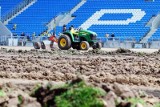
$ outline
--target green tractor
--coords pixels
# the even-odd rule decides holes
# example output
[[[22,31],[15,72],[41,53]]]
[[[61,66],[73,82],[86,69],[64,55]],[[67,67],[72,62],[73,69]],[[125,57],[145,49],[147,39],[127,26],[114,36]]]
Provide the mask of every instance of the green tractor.
[[[87,30],[80,29],[76,31],[76,34],[70,33],[72,32],[68,30],[68,31],[62,33],[60,36],[58,40],[58,47],[63,50],[67,50],[71,48],[72,47],[73,49],[82,50],[88,50],[91,46],[94,49],[101,49],[102,45],[100,42],[97,42],[97,34],[94,32]]]

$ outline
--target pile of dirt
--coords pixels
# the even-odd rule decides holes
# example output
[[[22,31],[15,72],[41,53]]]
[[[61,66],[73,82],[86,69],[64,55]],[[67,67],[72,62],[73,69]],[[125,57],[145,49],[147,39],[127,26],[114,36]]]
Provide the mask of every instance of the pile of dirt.
[[[131,54],[129,55],[124,55],[122,54],[101,56],[101,55],[96,56],[82,55],[63,55],[53,54],[52,51],[41,51],[33,50],[35,51],[27,52],[29,51],[21,52],[16,51],[9,53],[4,51],[0,51],[0,76],[1,78],[28,79],[41,80],[64,81],[74,79],[78,75],[80,75],[93,82],[99,83],[104,82],[104,83],[109,82],[111,83],[116,82],[123,84],[137,85],[154,86],[158,86],[160,85],[159,76],[160,78],[159,72],[160,74],[160,57],[158,56],[136,56]],[[61,51],[64,52],[66,51]]]
[[[6,83],[8,84],[1,84],[0,93],[0,106],[3,107],[41,107],[40,103],[37,102],[36,98],[31,97],[28,93],[26,93],[22,90],[19,89],[19,87],[17,87],[10,83]]]
[[[77,78],[71,81],[67,81],[66,83],[58,84],[52,83],[50,82],[46,84],[36,84],[33,88],[32,86],[32,90],[27,93],[25,92],[15,85],[10,83],[2,84],[0,88],[0,106],[3,107],[12,107],[10,106],[19,107],[63,107],[65,104],[65,107],[81,107],[85,105],[87,107],[95,106],[98,107],[150,107],[160,107],[160,99],[151,95],[147,95],[146,93],[142,91],[138,91],[131,89],[127,86],[118,84],[118,83],[111,84],[107,84],[103,83],[94,85],[80,78]]]
[[[135,85],[138,86],[152,87],[156,88],[160,88],[160,79],[159,81],[160,75],[160,51],[150,54],[148,54],[141,52],[136,53],[126,49],[119,49],[115,51],[109,52],[101,50],[91,50],[87,51],[69,50],[63,51],[58,49],[52,50],[36,50],[34,49],[30,51],[24,50],[17,50],[1,48],[0,51],[0,78],[7,79],[17,79],[38,80],[61,81],[66,81],[74,79],[78,76],[82,77],[86,80],[93,84],[99,84],[103,83],[108,84],[108,83],[112,84],[114,83],[125,84],[131,86]]]

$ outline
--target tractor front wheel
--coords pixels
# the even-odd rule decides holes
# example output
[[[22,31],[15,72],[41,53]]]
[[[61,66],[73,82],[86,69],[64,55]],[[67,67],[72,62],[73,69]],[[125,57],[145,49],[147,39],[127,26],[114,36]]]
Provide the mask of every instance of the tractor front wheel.
[[[89,48],[89,43],[86,41],[82,41],[80,44],[80,49],[83,50],[88,50]]]
[[[103,48],[102,47],[102,43],[98,42],[96,44],[96,48],[99,49]]]
[[[63,35],[59,37],[58,42],[58,47],[63,50],[67,50],[71,48],[71,41],[70,37],[66,35]]]

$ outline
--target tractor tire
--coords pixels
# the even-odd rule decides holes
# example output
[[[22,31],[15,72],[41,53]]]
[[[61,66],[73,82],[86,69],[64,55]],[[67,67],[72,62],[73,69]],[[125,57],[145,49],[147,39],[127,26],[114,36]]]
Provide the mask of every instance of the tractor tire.
[[[90,46],[88,42],[86,41],[82,41],[80,44],[80,49],[83,50],[88,50]]]
[[[34,49],[40,49],[41,45],[39,42],[35,42],[33,43]]]
[[[95,49],[96,49],[96,45],[93,45],[92,48]]]
[[[101,49],[102,48],[102,44],[99,42],[98,42],[91,47],[94,49]]]
[[[102,43],[98,42],[96,44],[96,49],[101,49],[102,47]]]
[[[80,44],[78,43],[72,43],[72,48],[75,49],[80,50]]]
[[[45,42],[41,42],[41,47],[42,49],[46,49],[46,47],[44,43]]]
[[[58,47],[62,50],[67,50],[71,48],[71,41],[70,37],[66,35],[63,35],[59,37],[58,42]]]

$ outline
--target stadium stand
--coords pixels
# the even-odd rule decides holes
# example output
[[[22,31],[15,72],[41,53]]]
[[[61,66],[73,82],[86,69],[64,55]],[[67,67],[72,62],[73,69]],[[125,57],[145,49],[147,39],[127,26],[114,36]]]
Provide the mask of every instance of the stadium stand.
[[[145,27],[145,24],[150,20],[151,16],[156,14],[159,12],[160,2],[160,1],[150,2],[146,2],[143,0],[91,0],[87,0],[87,2],[79,9],[73,14],[77,17],[66,26],[75,25],[73,26],[78,27],[80,26],[90,17],[97,11],[99,11],[102,9],[140,9],[145,12],[145,13],[144,17],[139,21],[134,22],[136,23],[131,23],[127,25],[116,25],[118,24],[112,25],[95,25],[97,24],[93,25],[88,29],[98,33],[99,37],[104,37],[106,33],[112,34],[113,33],[116,35],[114,36],[122,39],[122,40],[126,38],[133,38],[137,41],[139,41],[144,34],[150,29],[149,27]],[[37,34],[45,30],[45,24],[59,13],[68,11],[72,9],[79,1],[80,0],[71,0],[73,1],[67,0],[38,0],[35,4],[26,10],[18,16],[12,20],[11,21],[10,23],[16,23],[17,25],[17,30],[12,32],[20,34],[22,32],[26,32],[31,35],[34,31]],[[104,14],[99,20],[103,21],[106,20],[116,20],[120,21],[121,20],[125,20],[133,16],[129,13],[127,14]],[[14,0],[14,2],[6,2],[10,0],[2,0],[0,1],[2,8],[2,14],[3,14],[10,9],[8,8],[14,7],[11,5],[13,5],[21,1],[22,0]],[[154,34],[154,37],[159,37],[160,29]],[[10,24],[7,26],[10,28],[14,25]],[[60,28],[57,28],[57,33],[60,32]]]
[[[32,34],[33,32],[37,32],[35,33],[38,34],[42,32],[46,29],[45,26],[48,21],[49,21],[58,14],[62,12],[66,12],[71,10],[79,1],[78,0],[74,0],[74,2],[68,4],[69,0],[63,0],[65,1],[58,0],[60,1],[50,0],[38,0],[35,4],[22,13],[10,22],[12,23],[16,23],[17,25],[17,30],[12,32],[19,34],[22,32],[27,32],[25,33]],[[13,25],[12,24],[7,26],[10,28],[12,28]]]
[[[23,0],[14,0],[12,3],[11,0],[0,0],[0,5],[2,9],[1,11],[2,17],[4,15],[13,8],[19,3]]]

